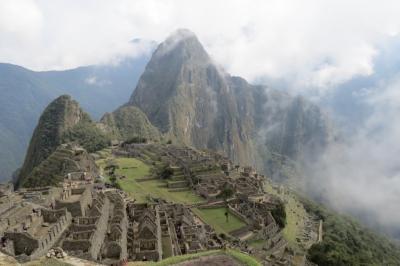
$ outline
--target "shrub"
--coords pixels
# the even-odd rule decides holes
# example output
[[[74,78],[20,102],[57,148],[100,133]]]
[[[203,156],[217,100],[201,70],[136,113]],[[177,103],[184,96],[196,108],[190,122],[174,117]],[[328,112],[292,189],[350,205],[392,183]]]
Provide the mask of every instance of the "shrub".
[[[275,208],[271,210],[271,214],[280,228],[284,228],[286,224],[286,213],[284,204],[282,201],[278,201],[280,202],[275,206]]]
[[[169,178],[173,175],[174,171],[168,166],[167,166],[163,168],[160,174],[160,178],[163,179],[167,179]]]
[[[147,138],[143,137],[136,136],[132,137],[125,141],[123,144],[141,143],[147,143]]]

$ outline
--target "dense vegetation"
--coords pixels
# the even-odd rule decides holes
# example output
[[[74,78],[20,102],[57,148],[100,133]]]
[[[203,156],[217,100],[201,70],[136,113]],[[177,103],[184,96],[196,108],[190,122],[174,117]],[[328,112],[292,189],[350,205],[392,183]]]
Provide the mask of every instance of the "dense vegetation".
[[[174,173],[173,169],[172,169],[168,166],[166,166],[162,168],[159,175],[161,179],[169,179]]]
[[[89,121],[82,121],[66,132],[64,133],[63,140],[64,143],[69,142],[76,142],[78,143],[89,152],[93,152],[101,150],[110,145],[110,138],[106,135],[98,128],[96,126],[93,122]]]
[[[310,201],[303,199],[304,207],[310,212],[316,214],[319,218],[323,220],[323,241],[313,245],[309,251],[308,257],[311,261],[320,265],[332,266],[349,265],[400,265],[400,249],[383,237],[376,234],[368,229],[361,226],[350,218],[336,214]]]
[[[274,209],[271,210],[271,213],[276,222],[279,226],[280,228],[284,228],[286,224],[286,215],[285,206],[283,202],[279,201],[279,202]]]
[[[142,143],[147,143],[147,138],[143,137],[135,136],[128,139],[129,140],[124,141],[124,144],[130,144],[137,143],[135,144]]]
[[[112,113],[106,113],[100,121],[105,125],[108,132],[113,138],[125,140],[126,143],[142,143],[151,140],[158,141],[162,137],[157,128],[154,127],[148,119],[146,115],[139,109],[133,106],[122,106],[116,110]]]

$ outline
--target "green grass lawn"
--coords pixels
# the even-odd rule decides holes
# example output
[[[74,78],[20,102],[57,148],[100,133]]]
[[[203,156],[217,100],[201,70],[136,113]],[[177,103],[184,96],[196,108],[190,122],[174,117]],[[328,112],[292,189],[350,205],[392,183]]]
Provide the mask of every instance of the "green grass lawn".
[[[159,262],[150,262],[147,264],[143,264],[141,265],[162,266],[166,266],[175,265],[179,263],[191,260],[202,257],[217,255],[226,255],[236,259],[238,261],[244,265],[249,266],[261,266],[261,264],[254,258],[246,254],[236,250],[232,249],[225,250],[227,251],[221,250],[211,250],[197,253],[171,257],[166,259]],[[130,263],[127,265],[135,265],[134,263]]]
[[[119,165],[119,169],[116,170],[116,174],[125,176],[126,178],[118,180],[118,182],[123,190],[127,192],[130,196],[134,198],[139,202],[148,202],[148,196],[156,198],[162,198],[166,200],[178,203],[183,203],[190,204],[204,201],[191,190],[186,191],[172,192],[168,191],[165,181],[158,180],[138,181],[136,180],[150,175],[150,166],[135,158],[115,158],[114,161]],[[102,168],[107,165],[107,159],[102,159],[97,161],[97,164]]]
[[[249,245],[255,248],[261,249],[264,246],[266,242],[266,240],[262,239],[258,240],[253,240],[249,242]]]
[[[197,209],[193,209],[194,213],[203,219],[206,223],[210,225],[219,233],[230,234],[228,233],[232,231],[240,228],[246,225],[243,221],[233,214],[231,212],[229,215],[228,223],[225,216],[226,208],[201,209]]]
[[[289,243],[293,247],[299,246],[296,241],[296,237],[302,233],[304,229],[304,221],[306,218],[307,214],[302,204],[294,195],[288,194],[283,195],[279,194],[277,190],[272,187],[268,182],[265,187],[266,192],[279,196],[281,199],[286,201],[285,207],[286,217],[287,224],[283,230],[283,234],[285,238]]]

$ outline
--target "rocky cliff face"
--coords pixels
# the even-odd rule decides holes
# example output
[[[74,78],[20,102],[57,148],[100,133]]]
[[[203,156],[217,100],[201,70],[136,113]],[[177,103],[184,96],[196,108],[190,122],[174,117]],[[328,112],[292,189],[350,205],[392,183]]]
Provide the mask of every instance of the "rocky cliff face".
[[[222,150],[234,160],[249,163],[255,160],[252,151],[251,137],[246,129],[242,125],[238,116],[238,105],[234,95],[230,90],[230,77],[214,64],[194,34],[186,30],[179,30],[157,48],[145,70],[128,104],[136,106],[142,110],[156,127],[169,138],[184,144],[191,145],[198,148],[210,148],[216,150]]]
[[[18,185],[24,183],[24,179],[28,177],[32,170],[50,156],[56,150],[59,145],[66,142],[75,141],[91,151],[102,148],[108,144],[108,139],[96,126],[92,121],[87,113],[84,112],[76,101],[72,100],[70,96],[64,95],[59,97],[49,104],[42,114],[31,139],[24,163],[20,171],[19,177],[17,181]]]
[[[186,30],[178,30],[157,48],[140,79],[136,88],[128,104],[139,107],[160,131],[175,141],[198,148],[206,148],[223,151],[233,160],[241,163],[255,165],[262,169],[270,166],[271,162],[276,163],[276,153],[282,158],[298,160],[315,153],[330,141],[331,137],[326,118],[318,107],[299,97],[292,97],[282,92],[260,86],[253,86],[240,77],[232,77],[214,64],[194,34]]]

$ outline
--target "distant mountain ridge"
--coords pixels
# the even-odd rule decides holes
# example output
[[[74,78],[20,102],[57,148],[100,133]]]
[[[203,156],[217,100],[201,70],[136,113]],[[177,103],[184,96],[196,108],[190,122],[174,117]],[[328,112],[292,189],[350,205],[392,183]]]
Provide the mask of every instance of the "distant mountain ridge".
[[[11,177],[12,172],[21,165],[29,143],[30,138],[41,113],[48,104],[57,97],[64,94],[69,94],[79,101],[83,108],[89,112],[94,119],[98,119],[106,112],[110,112],[126,101],[133,89],[148,60],[148,56],[144,55],[136,58],[127,58],[116,64],[87,66],[69,70],[36,72],[16,65],[0,63],[0,181]]]

